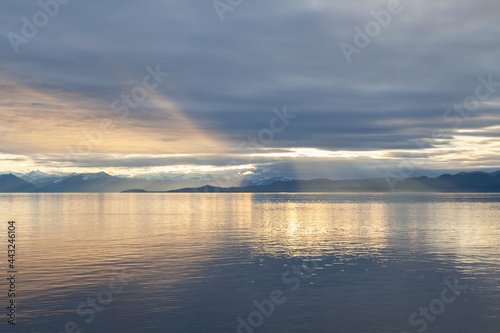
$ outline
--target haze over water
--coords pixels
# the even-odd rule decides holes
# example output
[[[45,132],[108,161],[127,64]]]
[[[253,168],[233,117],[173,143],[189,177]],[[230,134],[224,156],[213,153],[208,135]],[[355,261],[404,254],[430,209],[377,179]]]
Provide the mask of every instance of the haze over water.
[[[248,322],[248,316],[257,309],[254,303],[269,300],[272,290],[281,290],[285,299],[258,327],[252,328],[255,332],[367,332],[416,332],[423,324],[410,326],[409,317],[441,297],[447,281],[468,287],[431,320],[427,320],[425,332],[463,332],[498,333],[500,326],[500,194],[484,194],[0,194],[0,216],[2,221],[15,220],[17,228],[18,314],[16,332],[64,332],[66,323],[75,322],[81,332],[141,332],[210,333],[237,332],[238,316]],[[78,315],[77,308],[84,302],[80,312],[92,309],[84,304],[117,279],[126,276],[122,291],[113,294],[111,301],[88,322],[90,314]],[[292,277],[293,267],[303,265],[300,284],[283,281],[283,276]],[[0,246],[6,249],[6,237],[1,237]]]

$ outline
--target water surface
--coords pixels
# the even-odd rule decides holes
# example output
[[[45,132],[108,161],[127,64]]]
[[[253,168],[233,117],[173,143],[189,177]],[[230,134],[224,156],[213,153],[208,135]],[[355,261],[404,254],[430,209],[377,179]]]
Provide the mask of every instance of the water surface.
[[[203,194],[188,194],[0,194],[0,216],[4,229],[0,244],[6,256],[7,220],[15,220],[17,225],[17,261],[18,315],[16,328],[7,327],[4,313],[0,331],[27,332],[64,332],[67,324],[85,332],[141,332],[210,333],[237,332],[241,321],[240,332],[368,332],[467,332],[498,333],[500,329],[500,194]],[[283,293],[280,304],[274,304],[272,314],[260,315],[254,302],[266,305],[275,290]],[[445,281],[453,284],[468,287],[458,295],[449,290]],[[432,304],[437,315],[418,315],[420,308],[427,308]],[[442,291],[447,288],[446,298],[454,300],[448,303],[440,302]],[[92,308],[88,302],[98,298],[104,303]],[[412,326],[408,319],[416,312]]]

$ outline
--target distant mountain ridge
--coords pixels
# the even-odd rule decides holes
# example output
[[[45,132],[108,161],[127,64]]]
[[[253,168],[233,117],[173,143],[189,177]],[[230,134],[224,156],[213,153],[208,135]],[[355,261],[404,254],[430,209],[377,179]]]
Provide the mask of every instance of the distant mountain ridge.
[[[130,189],[145,189],[149,191],[163,191],[187,186],[200,186],[206,184],[208,180],[215,182],[218,180],[211,177],[198,177],[179,175],[154,175],[150,177],[146,176],[122,177],[110,175],[104,172],[92,173],[51,175],[38,171],[32,171],[25,174],[19,173],[4,175],[0,175],[0,192],[10,192],[14,193],[19,192],[58,193],[118,193]]]
[[[30,172],[25,174],[15,175],[22,179],[35,185],[38,187],[44,186],[50,184],[56,183],[61,181],[67,176],[59,175],[54,175],[48,174],[38,171],[32,171]]]
[[[0,176],[0,192],[15,192],[19,193],[30,192],[34,191],[38,188],[35,185],[15,176],[16,175],[10,174],[4,174]]]
[[[348,180],[336,180],[322,179],[306,180],[276,181],[271,184],[262,186],[249,186],[225,188],[211,186],[207,185],[199,188],[186,188],[168,191],[168,192],[173,193],[206,192],[231,193],[240,193],[244,192],[255,193],[268,193],[287,192],[291,193],[300,192],[413,192],[481,192],[500,193],[500,171],[489,173],[477,171],[479,172],[464,172],[454,175],[444,174],[435,178],[431,178],[424,176],[405,179],[393,179],[389,181],[385,178],[358,179]]]
[[[209,185],[179,188],[187,181],[170,181],[157,178],[151,179],[115,177],[104,172],[83,174],[59,175],[50,175],[37,171],[17,176],[13,174],[0,175],[0,192],[7,193],[113,193],[121,192],[136,193],[158,192],[167,193],[191,193],[195,192],[208,193],[212,192],[223,193],[267,193],[288,192],[292,193],[309,192],[458,192],[481,192],[500,193],[500,171],[489,173],[480,171],[472,172],[462,172],[454,175],[444,174],[434,178],[424,176],[405,179],[391,179],[393,189],[386,178],[355,179],[345,180],[316,179],[310,180],[291,180],[284,178],[263,178],[251,183],[247,183],[240,187],[229,187],[225,188]],[[202,179],[197,179],[196,183],[207,182]]]

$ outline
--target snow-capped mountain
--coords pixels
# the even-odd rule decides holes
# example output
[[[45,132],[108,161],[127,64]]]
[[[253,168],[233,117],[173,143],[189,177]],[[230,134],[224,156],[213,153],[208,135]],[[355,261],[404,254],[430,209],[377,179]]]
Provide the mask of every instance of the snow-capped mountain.
[[[249,185],[264,186],[269,185],[277,181],[281,181],[286,182],[293,180],[292,179],[285,177],[274,177],[268,178],[265,177],[261,178],[253,179],[247,184]]]
[[[104,172],[100,172],[98,173],[79,174],[73,175],[75,176],[83,178],[82,179],[82,180],[86,180],[103,179],[110,178],[114,177]]]
[[[31,172],[24,174],[16,175],[20,178],[28,182],[40,187],[40,186],[44,186],[50,184],[55,184],[63,180],[69,176],[67,175],[59,175],[47,174],[43,172],[39,171],[31,171]]]
[[[231,178],[213,178],[209,175],[165,175],[163,180],[112,176],[104,172],[83,174],[57,175],[50,175],[36,170],[25,174],[6,174],[0,175],[0,192],[8,192],[75,193],[87,192],[92,193],[119,192],[133,189],[151,191],[164,191],[175,190],[179,192],[188,191],[199,191],[208,187],[213,189],[217,187],[217,192],[241,192],[245,191],[256,192],[288,192],[307,191],[311,192],[360,191],[375,191],[382,192],[391,190],[385,178],[339,180],[318,179],[308,180],[293,180],[283,177],[265,177],[257,174],[243,180],[237,177]],[[445,174],[432,178],[424,176],[405,179],[398,183],[396,189],[402,191],[467,192],[491,192],[500,193],[500,170],[491,173],[483,172],[463,172],[455,175]]]

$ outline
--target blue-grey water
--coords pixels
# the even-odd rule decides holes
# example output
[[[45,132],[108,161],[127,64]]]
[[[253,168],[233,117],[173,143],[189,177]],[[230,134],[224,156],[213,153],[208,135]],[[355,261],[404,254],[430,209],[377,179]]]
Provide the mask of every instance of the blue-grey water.
[[[0,255],[3,276],[7,277],[7,221],[16,220],[16,326],[8,325],[6,313],[8,281],[4,277],[0,283],[2,315],[0,332],[173,332],[177,333],[354,332],[445,332],[500,333],[500,194],[191,194],[0,194]]]

